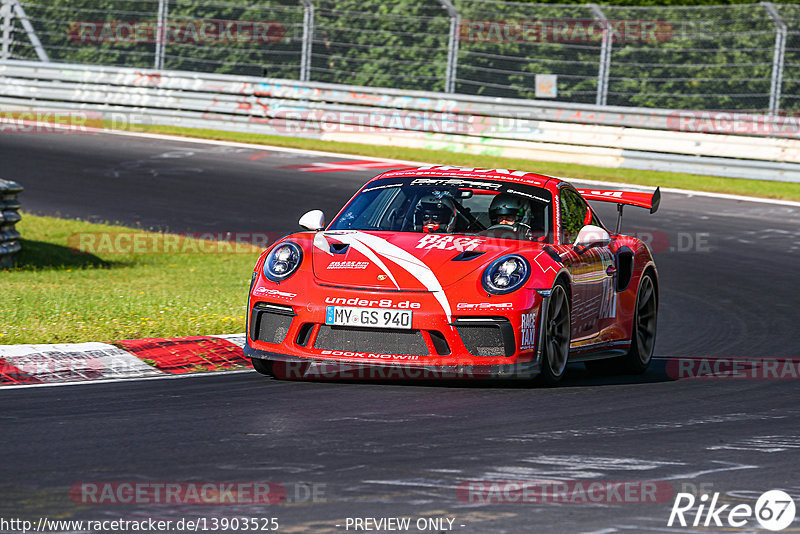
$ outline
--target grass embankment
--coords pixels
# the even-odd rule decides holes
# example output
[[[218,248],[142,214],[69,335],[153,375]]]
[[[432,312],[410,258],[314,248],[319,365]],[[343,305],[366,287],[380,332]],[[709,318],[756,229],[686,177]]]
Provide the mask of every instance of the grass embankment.
[[[254,247],[178,238],[115,226],[63,220],[24,214],[18,228],[24,238],[17,269],[0,272],[0,344],[106,341],[147,337],[165,337],[244,332],[245,306],[251,273],[259,251]],[[81,235],[85,235],[82,248],[88,253],[79,253],[69,247],[81,245]]]
[[[385,158],[473,167],[518,169],[567,178],[608,181],[655,186],[768,198],[800,201],[800,184],[772,181],[739,179],[668,172],[605,168],[563,163],[543,162],[483,155],[473,155],[444,151],[345,143],[298,138],[160,126],[142,126],[139,130],[144,132],[210,139],[333,152],[380,158]]]

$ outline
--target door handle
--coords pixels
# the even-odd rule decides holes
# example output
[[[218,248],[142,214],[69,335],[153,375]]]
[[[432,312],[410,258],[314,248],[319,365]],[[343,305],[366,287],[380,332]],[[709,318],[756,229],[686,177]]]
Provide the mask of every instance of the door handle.
[[[613,276],[617,273],[617,269],[614,265],[610,265],[606,270],[606,274],[609,276]]]

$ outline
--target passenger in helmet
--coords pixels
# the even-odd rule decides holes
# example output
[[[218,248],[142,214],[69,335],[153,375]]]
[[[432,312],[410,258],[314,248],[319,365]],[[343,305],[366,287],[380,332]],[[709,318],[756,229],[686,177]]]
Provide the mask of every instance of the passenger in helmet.
[[[423,196],[418,202],[414,212],[414,223],[417,230],[427,233],[452,233],[455,227],[456,221],[456,208],[454,200],[447,195],[438,194],[436,192]]]

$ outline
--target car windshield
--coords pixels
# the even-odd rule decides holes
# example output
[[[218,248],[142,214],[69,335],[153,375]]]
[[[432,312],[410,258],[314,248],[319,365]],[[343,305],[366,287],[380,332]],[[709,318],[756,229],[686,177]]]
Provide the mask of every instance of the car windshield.
[[[479,179],[410,177],[401,179],[388,178],[374,181],[362,190],[330,225],[329,230],[357,230],[480,235],[499,238],[552,242],[552,196],[546,189],[520,184]]]

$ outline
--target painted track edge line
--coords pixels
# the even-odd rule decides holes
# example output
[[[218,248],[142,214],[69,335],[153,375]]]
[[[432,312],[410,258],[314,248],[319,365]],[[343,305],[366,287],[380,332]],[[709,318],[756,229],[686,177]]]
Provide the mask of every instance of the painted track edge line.
[[[167,140],[243,148],[248,148],[273,151],[343,158],[356,156],[369,158],[376,161],[412,166],[441,165],[436,163],[367,156],[361,155],[285,147],[262,144],[237,142],[162,134],[155,134],[140,132],[128,132],[117,130],[104,130],[100,133],[115,135],[121,135],[160,140]],[[661,192],[695,196],[760,203],[784,205],[796,207],[800,207],[800,201],[794,201],[702,191],[698,191],[675,188],[662,188]],[[621,182],[610,182],[560,177],[570,182],[609,186],[636,188],[640,189],[651,187],[638,184],[632,184]]]
[[[78,380],[59,382],[40,383],[32,384],[9,384],[0,386],[0,392],[11,389],[50,387],[75,386],[101,384],[138,382],[148,380],[180,379],[236,374],[253,373],[253,369],[232,369],[234,370],[209,371],[193,373],[175,374],[162,374],[124,378],[114,378],[91,380]]]

